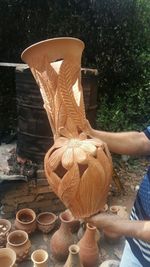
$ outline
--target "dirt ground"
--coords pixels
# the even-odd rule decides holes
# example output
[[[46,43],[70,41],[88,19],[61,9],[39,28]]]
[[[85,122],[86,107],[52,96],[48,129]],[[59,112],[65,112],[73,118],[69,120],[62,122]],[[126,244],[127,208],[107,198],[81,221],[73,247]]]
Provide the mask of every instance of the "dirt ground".
[[[120,156],[112,155],[114,167],[114,173],[113,180],[110,192],[108,198],[108,206],[117,205],[126,206],[128,214],[130,213],[134,200],[142,178],[149,164],[149,160],[150,158],[146,157],[134,157]],[[121,258],[125,240],[126,239],[122,238],[114,242],[106,240],[106,239],[101,231],[100,235],[100,239],[98,244],[100,253],[100,263],[107,259],[121,260]],[[64,263],[60,263],[56,262],[52,259],[51,254],[49,248],[49,244],[50,238],[53,233],[45,235],[37,231],[30,237],[32,245],[31,252],[37,249],[42,248],[48,251],[49,255],[49,266],[53,267],[60,267],[64,265]],[[9,167],[8,166],[7,161],[9,157],[9,152],[14,148],[14,144],[12,145],[0,145],[0,177],[2,177],[3,172],[7,172]],[[17,265],[19,267],[28,267],[33,266],[29,256],[27,260]],[[76,234],[76,241],[78,241]]]

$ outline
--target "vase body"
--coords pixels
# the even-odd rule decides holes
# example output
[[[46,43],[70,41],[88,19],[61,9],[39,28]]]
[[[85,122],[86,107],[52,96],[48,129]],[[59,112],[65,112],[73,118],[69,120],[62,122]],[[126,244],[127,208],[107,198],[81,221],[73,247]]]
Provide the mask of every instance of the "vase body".
[[[31,209],[26,208],[24,209],[19,210],[16,214],[15,224],[15,228],[18,230],[22,230],[28,233],[29,234],[33,233],[35,231],[36,227],[36,216],[35,212]]]
[[[71,231],[69,223],[70,223],[66,214],[63,213],[59,215],[60,219],[61,222],[60,227],[53,235],[51,238],[50,243],[50,250],[54,258],[59,261],[64,261],[67,259],[69,252],[69,246],[73,244],[74,242],[74,237]]]
[[[71,245],[69,248],[69,255],[65,264],[64,267],[83,267],[83,266],[80,259],[79,251],[80,249],[78,245]]]
[[[70,228],[72,233],[76,233],[79,229],[80,225],[80,220],[74,218],[74,217],[69,209],[66,209],[62,214],[64,213],[64,215],[65,213],[68,219],[69,222],[70,220],[69,225]]]
[[[9,248],[3,248],[1,249],[0,250],[0,266],[5,267],[15,267],[16,257],[16,253],[14,252],[15,251]]]
[[[39,86],[44,102],[44,106],[46,110],[54,137],[54,145],[47,151],[44,161],[44,167],[47,178],[50,185],[53,190],[72,213],[75,218],[83,218],[88,217],[100,211],[106,202],[112,175],[112,163],[110,154],[107,146],[103,141],[93,138],[90,134],[89,125],[86,120],[81,81],[81,58],[84,47],[84,43],[79,39],[63,37],[47,40],[40,42],[26,49],[22,54],[22,58],[29,66]]]
[[[11,229],[11,224],[9,220],[4,219],[0,219],[0,248],[6,247],[5,246],[7,242],[7,237]]]
[[[80,247],[80,253],[79,251],[81,261],[84,267],[98,267],[99,261],[99,249],[97,243],[97,241],[95,237],[96,233],[96,227],[92,226],[88,224],[87,225],[86,230],[83,236],[79,242],[78,243],[79,249]]]
[[[31,259],[33,263],[33,267],[48,267],[48,254],[45,250],[41,249],[37,249],[39,250],[35,250],[31,255]]]
[[[55,226],[57,220],[57,216],[53,213],[49,212],[45,212],[38,214],[38,215],[36,219],[37,223],[37,228],[44,233],[47,234],[53,230]]]
[[[10,233],[9,234],[7,238],[7,248],[10,248],[15,251],[17,259],[16,258],[17,262],[21,262],[25,260],[28,257],[31,246],[31,244],[29,240],[28,235],[25,231],[20,230],[16,230]]]

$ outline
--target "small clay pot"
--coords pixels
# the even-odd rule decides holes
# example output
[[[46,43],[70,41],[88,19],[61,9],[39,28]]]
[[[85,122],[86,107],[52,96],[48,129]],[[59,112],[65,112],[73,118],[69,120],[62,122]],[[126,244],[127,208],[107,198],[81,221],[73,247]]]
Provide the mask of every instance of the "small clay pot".
[[[55,228],[55,222],[56,224],[57,217],[54,213],[48,212],[44,212],[39,214],[38,215],[36,219],[37,223],[37,228],[44,233],[46,233],[46,234],[53,230],[54,226]]]
[[[31,244],[29,240],[28,235],[25,231],[20,230],[16,230],[10,233],[9,234],[7,238],[7,242],[6,247],[9,248],[13,249],[15,252],[17,257],[17,261],[19,262],[23,261],[28,257],[31,246]]]
[[[19,210],[16,214],[15,224],[15,228],[18,230],[22,230],[28,233],[29,234],[33,233],[35,231],[36,227],[36,216],[35,212],[31,209],[26,208],[24,209]]]
[[[11,222],[8,220],[4,219],[0,219],[0,248],[5,247],[7,241],[7,237],[11,229]]]
[[[37,249],[39,250],[35,250],[31,255],[31,259],[34,264],[34,267],[48,267],[48,254],[45,250],[41,249]]]
[[[10,248],[1,248],[0,251],[0,266],[5,267],[15,267],[16,257],[16,253]]]

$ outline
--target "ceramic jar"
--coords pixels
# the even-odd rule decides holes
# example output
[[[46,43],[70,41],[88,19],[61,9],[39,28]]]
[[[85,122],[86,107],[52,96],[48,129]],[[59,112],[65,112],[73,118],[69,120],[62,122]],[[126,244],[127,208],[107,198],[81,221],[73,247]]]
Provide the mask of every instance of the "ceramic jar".
[[[36,216],[35,212],[31,209],[26,208],[24,209],[19,210],[16,214],[15,224],[15,228],[18,230],[22,230],[27,232],[29,234],[33,233],[35,231],[36,227]]]
[[[33,267],[48,267],[48,254],[45,250],[41,249],[37,249],[39,250],[35,250],[31,255],[31,259],[33,263]]]
[[[96,227],[91,225],[88,223],[87,222],[86,229],[86,230],[83,236],[79,242],[78,241],[78,245],[80,248],[80,253],[79,251],[81,261],[84,267],[98,267],[99,261],[99,250],[95,236],[96,234]]]
[[[4,219],[0,219],[0,248],[5,247],[7,241],[7,237],[11,229],[11,222],[8,220]]]
[[[75,245],[71,245],[69,248],[69,255],[65,264],[64,267],[83,267],[83,266],[80,259],[79,252],[80,249],[79,246],[74,244]]]
[[[66,209],[64,212],[70,221],[69,226],[71,230],[72,233],[76,233],[79,229],[80,225],[80,220],[74,218],[74,217],[69,209]]]
[[[55,226],[57,220],[57,216],[53,213],[49,212],[45,212],[38,214],[38,215],[36,219],[37,223],[37,228],[44,233],[46,233],[46,234],[53,230],[53,229]]]
[[[1,248],[0,251],[0,266],[5,267],[15,267],[16,257],[16,253],[10,248]]]
[[[79,230],[77,234],[78,240],[80,240],[83,236],[85,232],[86,228],[86,223],[84,222],[82,222]],[[99,242],[100,238],[100,233],[99,229],[96,228],[95,237],[97,242]]]
[[[73,244],[74,242],[74,236],[71,231],[70,227],[70,223],[71,221],[65,213],[60,213],[59,217],[61,222],[60,227],[53,235],[51,238],[50,243],[50,250],[54,258],[59,261],[64,261],[67,259],[69,252],[69,246]]]
[[[31,246],[31,244],[29,240],[28,235],[25,231],[20,230],[16,230],[10,233],[9,234],[7,238],[7,248],[10,248],[14,250],[16,254],[17,258],[18,263],[19,262],[23,261],[28,257]]]

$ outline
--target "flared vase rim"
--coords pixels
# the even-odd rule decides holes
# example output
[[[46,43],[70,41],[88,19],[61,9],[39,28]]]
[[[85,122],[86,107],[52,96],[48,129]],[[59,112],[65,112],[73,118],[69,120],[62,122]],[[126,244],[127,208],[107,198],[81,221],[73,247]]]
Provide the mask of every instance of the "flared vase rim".
[[[13,245],[15,247],[19,247],[20,245],[24,245],[28,240],[28,236],[27,232],[26,232],[22,230],[14,230],[13,232],[9,233],[9,235],[7,237],[7,242],[9,245]],[[23,235],[25,238],[25,240],[19,243],[15,243],[11,242],[10,238],[14,235],[15,237],[15,234],[19,234],[19,233]]]
[[[33,262],[37,264],[41,264],[48,260],[48,252],[46,250],[42,249],[38,249],[34,251],[33,251],[31,255],[31,258]],[[45,259],[41,261],[36,261],[34,258],[34,254],[39,253],[41,252],[45,255]]]
[[[54,223],[57,219],[58,218],[57,215],[51,212],[42,212],[38,214],[36,218],[37,223],[41,225],[46,225],[44,226]],[[43,215],[52,215],[53,217],[53,219],[49,222],[45,223],[45,222],[40,221],[40,217]]]
[[[26,208],[19,210],[16,215],[16,220],[20,223],[25,224],[23,225],[28,225],[32,223],[36,220],[36,214],[35,213],[32,209]],[[29,214],[33,217],[31,221],[28,221],[26,222],[19,219],[20,214],[24,214],[23,213],[25,214],[25,212],[30,212],[27,214]]]

